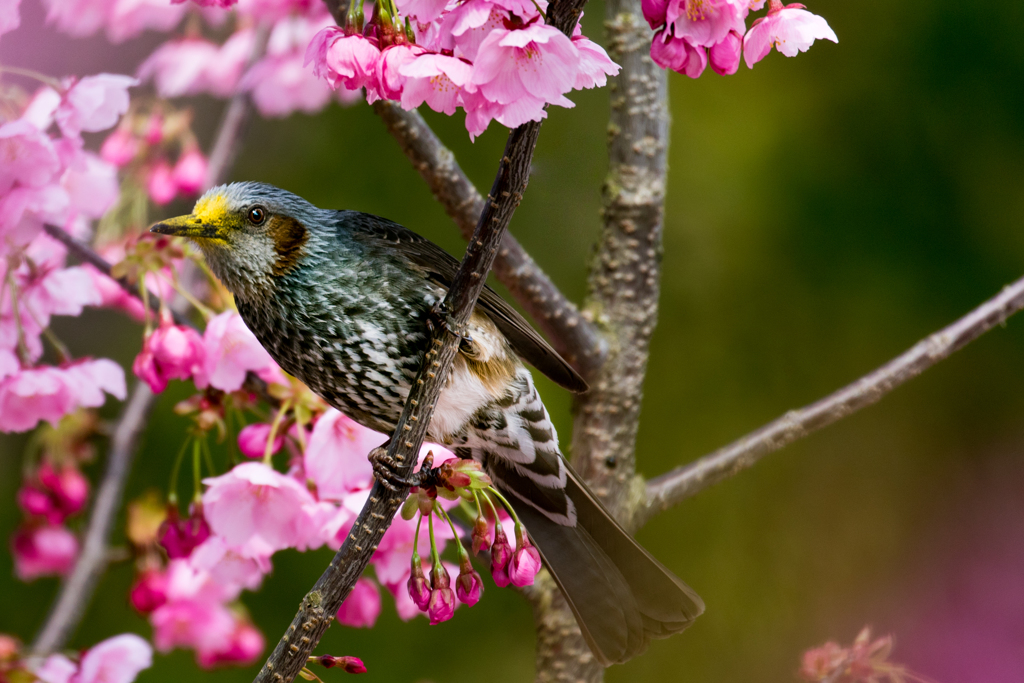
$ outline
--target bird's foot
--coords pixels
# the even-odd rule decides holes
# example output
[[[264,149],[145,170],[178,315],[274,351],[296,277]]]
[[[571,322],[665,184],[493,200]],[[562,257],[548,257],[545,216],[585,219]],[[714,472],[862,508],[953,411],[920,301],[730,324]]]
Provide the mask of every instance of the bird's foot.
[[[434,304],[431,308],[426,318],[426,324],[431,334],[434,334],[438,330],[449,333],[461,339],[465,336],[460,331],[461,327],[455,318],[450,307],[442,300]]]
[[[398,461],[387,454],[386,444],[372,450],[368,456],[375,478],[387,489],[392,492],[397,491],[399,486],[411,488],[418,487],[430,488],[436,486],[439,480],[439,468],[432,468],[433,456],[432,452],[425,457],[422,467],[416,472],[407,477],[400,475],[395,471],[401,466]]]

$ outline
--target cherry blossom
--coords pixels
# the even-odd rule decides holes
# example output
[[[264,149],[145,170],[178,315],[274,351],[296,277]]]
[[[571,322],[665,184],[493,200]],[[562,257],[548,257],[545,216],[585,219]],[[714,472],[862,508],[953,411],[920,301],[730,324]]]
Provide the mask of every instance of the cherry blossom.
[[[363,577],[358,580],[349,595],[342,604],[337,614],[338,623],[355,628],[372,628],[381,610],[381,602],[379,590],[373,581]]]
[[[838,38],[825,19],[806,11],[802,4],[791,4],[784,7],[779,0],[771,0],[768,15],[754,24],[743,40],[744,59],[749,69],[766,56],[773,46],[786,57],[792,57],[807,50],[816,39],[827,39],[838,44]]]
[[[197,146],[193,145],[182,152],[173,168],[171,176],[178,192],[184,194],[196,194],[205,187],[207,171],[207,160]]]
[[[335,409],[328,409],[316,422],[304,454],[305,475],[316,484],[317,497],[321,500],[341,501],[353,491],[367,489],[373,482],[372,468],[367,458],[370,451],[386,441],[386,436],[362,426]]]
[[[20,580],[28,581],[41,576],[64,575],[72,570],[78,551],[78,540],[66,527],[46,524],[24,527],[15,532],[12,538],[11,547],[14,563],[15,573]]]
[[[0,35],[14,30],[18,28],[20,24],[20,17],[19,8],[20,0],[0,0]]]
[[[50,655],[32,671],[36,677],[45,683],[132,683],[141,671],[152,666],[152,648],[145,640],[134,634],[122,634],[105,640],[86,650],[77,664],[63,654]]]
[[[138,80],[127,76],[103,73],[98,75],[88,76],[77,81],[69,88],[55,114],[56,121],[65,135],[74,136],[81,132],[95,132],[105,130],[115,125],[128,108],[129,102],[128,88],[138,84]]]
[[[304,64],[313,64],[314,73],[319,77],[325,78],[333,89],[343,86],[351,91],[364,87],[374,90],[376,65],[381,55],[380,49],[370,40],[359,34],[348,35],[337,27],[331,26],[322,30],[314,36],[306,50]]]
[[[247,426],[240,431],[237,439],[240,452],[246,457],[257,459],[264,457],[271,432],[271,425],[266,423],[256,423]],[[284,435],[279,433],[275,436],[270,453],[277,453],[281,448],[284,442]]]
[[[252,371],[267,382],[285,383],[283,376],[267,352],[244,323],[236,311],[225,311],[208,322],[203,338],[206,351],[204,365],[196,372],[195,382],[198,387],[212,386],[223,391],[235,391],[241,388],[247,372]]]
[[[139,575],[129,592],[129,601],[133,608],[142,614],[148,614],[167,603],[167,590],[168,580],[166,575],[163,571],[155,570],[148,570]]]
[[[117,364],[105,359],[80,361],[64,368],[44,367],[23,370],[0,381],[0,432],[23,431],[33,428],[41,419],[54,424],[62,417],[79,407],[98,407],[104,403],[104,391],[122,400],[126,394],[124,372]]]
[[[108,38],[114,42],[120,42],[134,37],[146,30],[168,31],[180,22],[186,11],[186,7],[171,4],[165,0],[42,0],[47,9],[47,22],[55,25],[58,29],[72,36],[81,37],[92,35],[105,27]]]
[[[143,346],[133,364],[133,372],[147,383],[156,394],[165,390],[170,379],[189,379],[203,366],[206,350],[202,339],[196,331],[188,327],[177,325],[163,324],[144,339]]]

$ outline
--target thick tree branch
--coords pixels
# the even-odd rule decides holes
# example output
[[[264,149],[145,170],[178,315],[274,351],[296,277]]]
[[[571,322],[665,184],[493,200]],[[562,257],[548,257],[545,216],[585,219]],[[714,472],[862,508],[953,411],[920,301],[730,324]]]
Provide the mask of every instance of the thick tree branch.
[[[126,482],[139,441],[154,403],[154,395],[144,382],[137,382],[116,424],[107,460],[106,469],[93,506],[82,549],[71,574],[65,581],[47,619],[32,648],[35,654],[44,655],[63,648],[79,623],[100,577],[106,569],[108,556],[108,540],[119,509]]]
[[[398,463],[396,474],[406,478],[413,472],[419,449],[426,435],[436,401],[445,383],[458,347],[460,335],[474,309],[507,228],[529,180],[529,170],[540,127],[540,122],[530,122],[510,132],[494,183],[458,271],[440,308],[438,324],[434,325],[424,358],[401,415],[387,445],[387,455]],[[328,567],[302,601],[296,616],[255,679],[256,683],[290,683],[301,670],[372,557],[380,538],[389,526],[408,492],[403,486],[392,492],[376,481],[367,501],[354,523],[350,533]],[[555,0],[553,10],[562,5],[572,6],[577,17],[584,0]],[[564,32],[571,33],[575,23],[555,24]],[[573,17],[573,11],[562,10],[562,16]]]
[[[493,268],[495,275],[534,320],[550,341],[553,347],[586,378],[590,377],[602,361],[606,351],[605,344],[594,324],[581,314],[573,302],[568,300],[512,235],[507,232],[501,243]],[[460,167],[453,153],[444,145],[418,112],[404,110],[395,102],[378,99],[372,106],[410,161],[467,240],[471,237],[485,201]]]
[[[120,508],[126,480],[142,434],[157,397],[144,382],[137,382],[114,428],[114,432],[107,458],[107,466],[89,517],[82,550],[70,575],[63,583],[57,598],[32,648],[35,654],[44,655],[64,647],[80,622],[107,565],[108,542],[117,513]],[[247,93],[236,93],[228,105],[215,137],[206,185],[210,187],[224,181],[236,156],[250,108]],[[112,265],[90,248],[56,226],[45,225],[46,233],[61,242],[77,257],[110,277]],[[248,61],[249,66],[265,53],[268,32],[267,27],[258,28],[253,50]],[[246,387],[266,398],[266,385],[261,379],[249,372]],[[129,293],[135,295],[138,290],[124,279],[116,281]],[[189,323],[175,313],[176,323],[185,324]],[[152,297],[154,306],[160,306],[156,297]]]
[[[571,453],[575,467],[612,512],[629,528],[641,482],[635,476],[635,445],[650,338],[656,325],[660,275],[661,238],[669,120],[666,73],[649,59],[650,32],[641,12],[640,0],[610,0],[606,6],[610,57],[623,67],[610,84],[609,171],[603,190],[603,229],[590,270],[589,294],[583,309],[595,312],[611,351],[590,381],[591,390],[576,399]],[[538,634],[537,681],[601,681],[604,669],[592,657],[560,592],[548,582],[533,602]]]
[[[815,403],[789,412],[772,422],[709,455],[650,480],[647,486],[647,502],[639,516],[643,522],[703,490],[736,474],[755,464],[762,457],[878,401],[891,391],[944,359],[1024,308],[1024,277],[1005,288],[997,295],[952,324],[922,340],[904,353],[867,375]]]

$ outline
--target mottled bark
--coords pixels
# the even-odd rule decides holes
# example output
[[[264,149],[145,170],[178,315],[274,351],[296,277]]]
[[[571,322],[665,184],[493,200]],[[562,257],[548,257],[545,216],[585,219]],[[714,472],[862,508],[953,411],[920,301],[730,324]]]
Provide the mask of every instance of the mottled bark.
[[[575,399],[571,461],[596,494],[627,528],[642,496],[642,483],[635,475],[635,446],[650,339],[657,321],[663,213],[669,122],[666,73],[650,60],[650,32],[642,16],[640,0],[611,0],[606,7],[609,54],[623,69],[610,83],[609,170],[603,189],[603,229],[590,270],[588,298],[582,309],[596,322],[609,348],[605,361],[590,377],[591,391]],[[532,595],[538,631],[537,681],[601,681],[604,669],[587,654],[587,647],[560,592],[546,579]]]

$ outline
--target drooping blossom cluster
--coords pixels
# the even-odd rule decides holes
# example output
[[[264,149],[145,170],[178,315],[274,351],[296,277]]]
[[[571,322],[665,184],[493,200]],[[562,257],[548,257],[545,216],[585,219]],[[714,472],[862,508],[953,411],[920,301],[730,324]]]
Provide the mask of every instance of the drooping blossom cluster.
[[[584,37],[578,24],[571,38],[545,22],[545,3],[521,0],[467,0],[460,2],[409,0],[396,4],[382,0],[365,26],[361,8],[357,4],[344,27],[331,26],[320,31],[309,45],[305,59],[333,88],[365,89],[367,100],[390,99],[411,110],[424,103],[432,109],[452,116],[458,107],[466,111],[466,126],[472,138],[482,133],[493,119],[510,128],[546,118],[546,105],[575,106],[565,95],[573,90],[603,86],[619,69],[600,46]]]
[[[799,674],[804,680],[817,682],[850,683],[928,683],[928,679],[915,674],[904,666],[888,661],[894,645],[892,636],[872,639],[870,627],[865,627],[858,635],[851,647],[846,648],[831,640],[820,647],[807,650],[803,655]]]
[[[799,4],[784,5],[778,0],[770,0],[767,15],[754,21],[748,31],[745,23],[749,13],[763,8],[766,0],[643,0],[642,8],[645,19],[656,32],[652,40],[651,57],[659,65],[694,78],[699,77],[709,64],[713,71],[723,76],[737,73],[742,54],[749,68],[766,56],[773,47],[790,57],[808,49],[815,39],[826,39],[838,42],[837,37],[824,19],[807,11]]]

